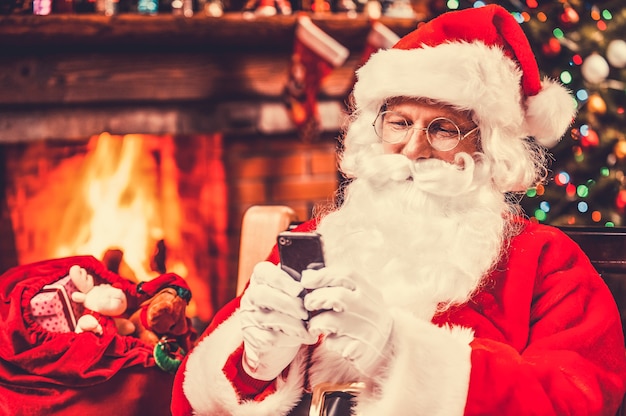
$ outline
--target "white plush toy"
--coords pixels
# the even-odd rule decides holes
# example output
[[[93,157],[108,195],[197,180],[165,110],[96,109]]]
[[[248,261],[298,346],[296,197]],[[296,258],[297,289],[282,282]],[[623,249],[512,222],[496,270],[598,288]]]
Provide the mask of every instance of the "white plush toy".
[[[102,336],[103,328],[98,318],[98,314],[108,317],[117,317],[126,311],[127,305],[127,299],[125,293],[120,289],[108,284],[103,284],[95,285],[93,276],[87,273],[85,269],[76,265],[71,267],[69,272],[70,278],[79,291],[72,293],[72,300],[78,303],[82,303],[89,312],[83,315],[78,319],[75,332],[78,333],[89,331]],[[122,335],[127,335],[135,331],[134,325],[129,320],[121,318],[114,318],[118,331]]]

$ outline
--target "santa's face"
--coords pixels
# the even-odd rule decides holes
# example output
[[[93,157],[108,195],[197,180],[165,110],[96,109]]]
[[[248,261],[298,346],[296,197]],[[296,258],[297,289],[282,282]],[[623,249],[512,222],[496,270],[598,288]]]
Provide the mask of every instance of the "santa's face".
[[[502,193],[496,190],[492,182],[490,167],[478,151],[477,138],[459,142],[458,146],[446,153],[430,150],[422,156],[413,157],[405,148],[413,146],[410,141],[425,141],[424,132],[413,132],[404,146],[390,147],[382,143],[359,150],[354,180],[345,190],[345,199],[341,207],[323,216],[317,229],[324,238],[326,265],[337,265],[365,276],[377,285],[390,305],[412,309],[415,314],[428,318],[442,306],[466,301],[481,284],[482,279],[498,259],[506,233],[508,206]],[[467,129],[472,125],[462,121],[463,114],[444,113],[442,107],[408,102],[396,106],[421,127],[431,119],[443,115]]]
[[[461,112],[447,105],[436,103],[428,103],[423,101],[406,98],[397,98],[389,101],[384,109],[384,114],[379,116],[376,123],[384,152],[401,154],[412,160],[434,158],[453,163],[456,155],[461,152],[472,154],[479,150],[479,131],[468,112]],[[389,135],[391,140],[386,140]]]

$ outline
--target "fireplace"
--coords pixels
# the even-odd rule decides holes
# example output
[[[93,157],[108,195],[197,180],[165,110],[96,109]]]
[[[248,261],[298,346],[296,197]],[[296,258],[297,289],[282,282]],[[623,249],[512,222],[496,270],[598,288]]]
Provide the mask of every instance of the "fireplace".
[[[0,16],[0,167],[1,215],[0,269],[53,257],[78,254],[93,254],[126,277],[142,280],[162,271],[176,272],[188,280],[193,292],[192,314],[204,323],[235,294],[240,222],[244,211],[253,204],[288,204],[305,220],[316,205],[331,201],[339,181],[336,168],[336,140],[343,118],[343,106],[370,24],[365,17],[350,19],[340,16],[313,17],[316,24],[355,53],[325,80],[319,93],[323,132],[316,141],[302,142],[289,122],[282,97],[287,78],[296,16],[279,16],[246,20],[236,13],[219,19],[202,16],[185,19],[168,16]],[[417,25],[412,19],[392,19],[383,22],[401,37]]]
[[[134,281],[144,281],[166,272],[174,272],[186,278],[194,294],[191,312],[206,319],[212,315],[214,305],[223,302],[226,288],[220,287],[220,280],[225,280],[228,245],[226,232],[227,200],[222,153],[222,138],[219,134],[182,137],[133,134],[114,136],[104,133],[84,140],[57,140],[2,146],[6,158],[5,191],[7,216],[11,226],[15,251],[3,252],[3,264],[26,264],[45,259],[88,254],[104,261],[110,269]],[[5,256],[15,254],[13,259]]]

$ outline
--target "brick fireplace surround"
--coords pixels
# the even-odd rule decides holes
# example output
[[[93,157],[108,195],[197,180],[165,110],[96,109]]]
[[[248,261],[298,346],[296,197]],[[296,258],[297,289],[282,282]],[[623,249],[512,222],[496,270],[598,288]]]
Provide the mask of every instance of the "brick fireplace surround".
[[[24,213],[17,222],[11,210],[19,210],[19,200],[5,195],[15,182],[15,175],[27,175],[30,192],[42,186],[41,176],[54,169],[56,162],[85,151],[89,138],[107,131],[114,135],[137,134],[174,139],[180,176],[178,187],[188,221],[201,216],[201,207],[212,202],[199,198],[205,182],[184,169],[188,162],[215,151],[203,147],[202,137],[219,135],[226,194],[224,217],[228,248],[222,277],[207,276],[198,284],[199,300],[211,304],[198,308],[201,319],[207,320],[214,310],[234,295],[241,216],[252,204],[287,204],[295,208],[301,219],[309,218],[314,205],[331,201],[339,181],[336,169],[336,140],[342,117],[342,102],[350,88],[369,27],[367,18],[347,19],[341,16],[312,16],[315,23],[349,49],[351,53],[347,63],[334,70],[321,86],[319,95],[324,131],[320,138],[307,144],[300,140],[287,120],[281,96],[286,82],[295,24],[295,16],[280,16],[247,20],[236,12],[220,18],[122,15],[112,17],[79,15],[23,16],[0,16],[0,187],[5,193],[1,199],[0,234],[0,272],[18,263],[33,241],[20,233],[23,223],[36,214]],[[394,19],[382,22],[401,36],[416,26],[413,20]],[[18,155],[39,153],[46,155],[46,159],[21,161]]]

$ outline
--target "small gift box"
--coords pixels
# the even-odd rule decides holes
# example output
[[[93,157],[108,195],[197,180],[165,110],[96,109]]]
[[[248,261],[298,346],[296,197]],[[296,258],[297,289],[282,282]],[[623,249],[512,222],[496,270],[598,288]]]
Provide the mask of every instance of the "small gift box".
[[[78,290],[68,275],[55,283],[44,286],[42,290],[30,300],[31,311],[35,319],[42,327],[48,331],[57,333],[66,332],[72,332],[75,330],[77,317],[81,315],[83,311],[83,305],[72,301],[71,298],[72,293]]]

